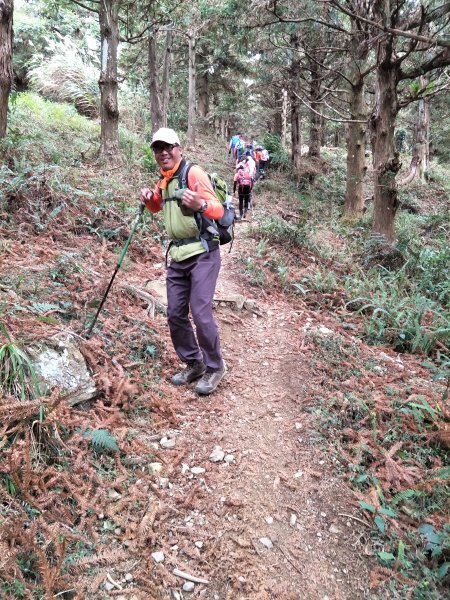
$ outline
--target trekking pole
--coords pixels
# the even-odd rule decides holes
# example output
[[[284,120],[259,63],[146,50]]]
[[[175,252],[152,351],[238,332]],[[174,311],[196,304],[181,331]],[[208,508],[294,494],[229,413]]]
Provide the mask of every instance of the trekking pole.
[[[145,208],[145,204],[142,204],[139,209],[139,212],[133,223],[129,236],[121,253],[119,258],[114,272],[105,292],[94,318],[86,334],[86,339],[89,339],[91,337],[93,329],[95,325],[102,308],[105,302],[111,287],[116,276],[121,266],[123,260],[136,229],[139,224]]]

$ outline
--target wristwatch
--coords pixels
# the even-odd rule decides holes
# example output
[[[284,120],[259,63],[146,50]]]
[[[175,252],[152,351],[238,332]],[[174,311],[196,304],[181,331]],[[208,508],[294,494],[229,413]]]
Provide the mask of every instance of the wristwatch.
[[[202,202],[200,207],[197,212],[204,213],[208,206],[207,202],[206,200],[202,200]]]

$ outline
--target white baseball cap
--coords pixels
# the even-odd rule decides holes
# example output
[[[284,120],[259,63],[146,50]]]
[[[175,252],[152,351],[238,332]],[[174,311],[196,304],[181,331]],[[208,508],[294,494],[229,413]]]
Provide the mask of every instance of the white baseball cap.
[[[164,142],[168,144],[181,145],[179,138],[177,134],[173,129],[167,128],[161,128],[154,133],[152,138],[151,147],[157,142]]]

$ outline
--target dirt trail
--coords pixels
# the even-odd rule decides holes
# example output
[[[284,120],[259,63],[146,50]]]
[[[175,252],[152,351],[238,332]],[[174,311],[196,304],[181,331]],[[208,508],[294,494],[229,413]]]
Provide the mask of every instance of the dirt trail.
[[[314,417],[306,409],[305,400],[312,388],[321,385],[304,355],[306,315],[296,312],[282,300],[267,302],[258,297],[255,310],[235,311],[228,305],[219,305],[216,312],[220,328],[223,350],[229,371],[218,391],[209,398],[197,398],[191,387],[182,392],[182,410],[177,414],[180,424],[176,439],[177,452],[184,451],[181,463],[170,475],[171,488],[166,490],[164,501],[172,506],[177,516],[167,523],[166,537],[160,540],[162,549],[169,553],[171,563],[186,571],[209,580],[209,585],[196,584],[193,597],[215,600],[298,599],[338,599],[369,598],[368,581],[369,563],[365,552],[368,530],[356,520],[346,515],[356,515],[352,493],[343,482],[335,477],[329,456],[322,451],[323,443],[315,430]],[[249,242],[246,224],[239,224],[238,238],[231,253],[222,250],[223,263],[216,294],[220,299],[237,293],[251,299],[256,288],[246,288],[241,275],[242,265],[236,260]],[[220,446],[228,458],[213,463],[209,457],[215,446]],[[180,586],[175,594],[171,597],[191,597]],[[192,473],[192,467],[199,467],[206,472]],[[182,507],[174,500],[185,497]],[[167,450],[167,460],[174,450]],[[170,597],[166,588],[163,596]]]

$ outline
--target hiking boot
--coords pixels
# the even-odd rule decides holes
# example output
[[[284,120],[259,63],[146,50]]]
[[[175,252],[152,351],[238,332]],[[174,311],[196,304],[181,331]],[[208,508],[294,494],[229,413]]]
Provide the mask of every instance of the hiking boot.
[[[195,392],[200,395],[208,395],[215,391],[220,382],[223,378],[225,374],[227,369],[224,361],[223,366],[220,370],[214,370],[206,369],[206,371],[199,382],[197,384],[195,388]]]
[[[171,379],[171,383],[178,386],[186,384],[191,382],[200,377],[204,374],[206,370],[206,366],[203,362],[199,361],[192,361],[187,363],[187,366],[180,372],[174,375]]]

